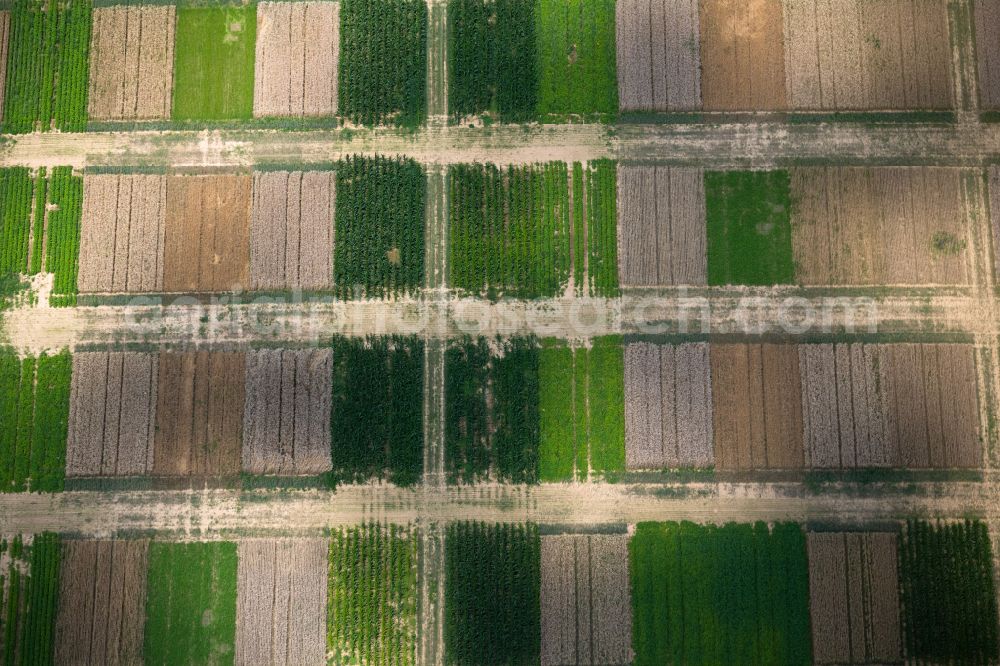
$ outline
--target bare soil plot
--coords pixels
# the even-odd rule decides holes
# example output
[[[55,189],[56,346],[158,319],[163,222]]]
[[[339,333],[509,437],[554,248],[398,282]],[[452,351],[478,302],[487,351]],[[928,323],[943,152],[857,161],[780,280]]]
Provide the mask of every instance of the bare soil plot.
[[[66,466],[66,477],[107,476],[133,476],[149,474],[153,466],[153,447],[158,378],[158,358],[156,354],[133,352],[79,352],[74,354],[69,417]]]
[[[992,166],[989,170],[989,202],[994,245],[994,258],[996,269],[996,275],[1000,277],[1000,166]]]
[[[704,109],[718,111],[755,111],[778,110],[786,108],[784,43],[782,4],[781,0],[700,0],[700,34],[702,77],[701,85]]]
[[[614,665],[631,663],[633,658],[631,645],[632,617],[629,575],[628,534],[616,535],[546,535],[541,537],[541,665],[546,666],[560,666],[566,664],[591,664]]]
[[[246,361],[246,399],[244,412],[242,462],[242,471],[254,474],[287,475],[317,474],[329,471],[332,467],[331,456],[330,423],[332,392],[332,353],[330,349],[316,350],[266,350],[248,351]]]
[[[974,13],[976,36],[977,61],[979,77],[980,106],[992,109],[1000,108],[1000,4],[992,0],[975,0]]]
[[[913,167],[872,168],[811,167],[791,169],[792,237],[797,280],[804,285],[864,285],[967,284],[969,279],[966,221],[962,206],[960,181],[963,172],[958,169]]]
[[[97,120],[141,120],[169,118],[171,111],[172,87],[173,83],[175,7],[171,5],[146,6],[123,5],[94,8],[90,55],[90,86],[88,104],[90,118]]]
[[[807,539],[809,568],[810,608],[815,662],[819,664],[874,663],[896,663],[902,659],[897,566],[897,535],[893,533],[809,533]]]
[[[162,352],[159,359],[159,366],[153,474],[167,476],[228,476],[239,474],[245,395],[245,353],[200,351],[196,352]]]
[[[252,178],[248,175],[224,175],[220,176],[168,176],[166,190],[166,219],[163,290],[169,292],[221,292],[245,287],[249,280],[249,226]]]
[[[80,293],[139,292],[157,292],[163,289],[163,256],[166,210],[166,177],[154,175],[125,175],[101,174],[84,176],[83,210],[82,214],[78,286]]]
[[[331,172],[266,172],[253,174],[253,201],[250,228],[250,285],[253,290],[290,288],[323,289],[332,287],[335,186],[335,174]]]
[[[699,0],[680,0],[668,2],[657,0],[618,0],[616,7],[616,29],[619,105],[621,111],[674,111],[695,110],[701,108],[701,55],[699,43]]]
[[[63,540],[60,570],[59,606],[55,630],[55,664],[116,664],[128,665],[142,663],[143,655],[148,551],[148,540]]]
[[[954,105],[951,81],[951,57],[946,0],[784,0],[785,58],[789,108],[805,110],[871,110],[948,109]]]
[[[235,664],[315,665],[326,664],[326,631],[328,556],[329,544],[323,539],[242,540],[238,546],[236,647]]]
[[[4,99],[6,84],[6,75],[8,51],[10,32],[10,10],[0,10],[0,121],[3,121],[3,115]]]
[[[254,116],[301,116],[335,115],[337,110],[339,45],[339,2],[262,2],[257,5],[257,29],[254,96]]]
[[[619,254],[619,280],[622,287],[641,286],[704,285],[707,279],[705,197],[703,171],[698,168],[618,166]]]
[[[630,469],[649,469],[707,467],[713,465],[712,432],[712,389],[710,379],[709,348],[708,343],[689,343],[677,345],[658,345],[647,343],[630,343],[625,348],[625,433],[626,467]]]
[[[799,357],[795,345],[771,344],[713,344],[710,349],[713,404],[714,455],[716,467],[721,470],[777,469],[797,469],[803,466],[803,431],[799,381]]]

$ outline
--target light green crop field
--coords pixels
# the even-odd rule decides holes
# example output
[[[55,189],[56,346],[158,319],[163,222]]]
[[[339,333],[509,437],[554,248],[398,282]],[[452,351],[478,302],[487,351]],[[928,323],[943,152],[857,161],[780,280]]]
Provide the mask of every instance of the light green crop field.
[[[256,32],[256,4],[246,6],[178,7],[176,14],[176,35],[174,77],[173,118],[177,120],[229,120],[248,119],[252,118]]]

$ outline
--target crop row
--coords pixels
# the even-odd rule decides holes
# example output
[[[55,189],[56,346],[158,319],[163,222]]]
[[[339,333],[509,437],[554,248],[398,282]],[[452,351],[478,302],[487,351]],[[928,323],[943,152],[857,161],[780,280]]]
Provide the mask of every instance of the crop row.
[[[10,564],[5,571],[0,571],[0,598],[3,602],[0,612],[0,641],[3,653],[3,664],[12,666],[52,664],[55,640],[54,631],[58,603],[60,556],[60,536],[44,532],[27,541],[19,536],[0,542],[0,555],[5,555]]]
[[[27,266],[30,220],[32,207],[33,185],[29,170],[22,167],[0,168],[0,276],[12,273],[23,273]]]
[[[53,207],[48,217],[45,267],[46,271],[55,274],[51,303],[55,305],[74,305],[76,301],[77,287],[77,277],[79,269],[80,228],[82,211],[83,177],[73,176],[71,167],[57,167],[52,170],[49,199]]]

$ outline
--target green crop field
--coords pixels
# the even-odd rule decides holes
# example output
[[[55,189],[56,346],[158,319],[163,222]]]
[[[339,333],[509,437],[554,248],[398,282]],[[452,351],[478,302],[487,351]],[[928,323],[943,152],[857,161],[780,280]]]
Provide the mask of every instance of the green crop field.
[[[427,8],[423,0],[342,0],[341,5],[339,91],[339,113],[350,122],[361,124],[393,124],[416,126],[426,118]]]
[[[600,476],[610,473],[621,472],[625,470],[623,359],[622,339],[618,336],[593,339],[591,347],[571,347],[558,340],[544,340],[539,357],[540,429],[539,456],[539,478],[541,482],[587,481],[591,473]]]
[[[632,587],[634,664],[639,665],[696,664],[808,664],[812,662],[809,605],[809,581],[805,534],[797,524],[776,524],[770,529],[764,523],[702,526],[686,523],[640,523],[629,545]]]
[[[48,215],[48,225],[45,264],[45,270],[55,275],[50,303],[54,306],[76,305],[77,283],[83,191],[83,177],[73,176],[71,167],[55,167],[52,172],[50,185],[48,189],[49,202],[55,206]]]
[[[492,524],[461,522],[448,525],[446,538],[445,605],[445,662],[451,665],[507,666],[538,665],[540,656],[540,539],[537,526],[530,524]]]
[[[422,166],[413,160],[405,159],[351,157],[337,163],[334,265],[334,283],[341,298],[363,297],[376,298],[402,295],[421,288],[424,281],[424,233],[426,180]]]
[[[10,559],[6,570],[0,570],[0,598],[4,598],[2,592],[6,592],[6,602],[0,612],[0,649],[5,666],[53,664],[55,639],[54,631],[58,604],[61,539],[57,534],[43,533],[34,536],[29,545],[21,536],[0,539],[0,553]]]
[[[423,472],[423,381],[424,343],[416,337],[372,337],[367,339],[339,338],[333,342],[333,386],[331,418],[332,479],[334,483],[365,482],[372,479],[383,479],[402,486],[412,485],[420,480]]]
[[[708,284],[713,285],[774,285],[794,283],[794,265],[791,236],[790,178],[787,171],[729,171],[704,173],[707,224]]]
[[[918,663],[982,664],[998,663],[998,616],[990,538],[986,525],[979,521],[937,525],[922,521],[909,521],[900,542],[900,588],[906,655]]]
[[[0,168],[0,276],[12,273],[24,273],[27,268],[30,222],[33,196],[33,183],[29,170],[23,167]]]
[[[614,298],[619,295],[617,251],[617,166],[615,161],[601,159],[586,164],[574,163],[572,174],[573,259],[574,279],[577,294]]]
[[[178,120],[231,120],[252,118],[256,32],[256,3],[244,5],[194,6],[178,6],[176,13],[176,33],[173,102],[173,119]]]
[[[231,542],[181,543],[154,542],[150,545],[148,559],[145,637],[144,655],[146,664],[166,665],[199,664],[233,664],[235,650],[237,575],[237,546]]]
[[[327,642],[330,664],[389,664],[407,666],[415,663],[417,634],[417,573],[418,535],[397,526],[364,525],[337,530],[332,533],[329,555]]]

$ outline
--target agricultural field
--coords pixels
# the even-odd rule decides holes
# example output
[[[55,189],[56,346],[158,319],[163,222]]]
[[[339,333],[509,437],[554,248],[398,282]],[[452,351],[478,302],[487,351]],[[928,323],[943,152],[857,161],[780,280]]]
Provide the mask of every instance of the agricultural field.
[[[340,115],[350,123],[371,125],[390,124],[409,126],[420,124],[426,118],[427,42],[427,5],[420,0],[343,0],[340,4],[340,48],[338,98]]]
[[[31,226],[33,212],[34,182],[28,169],[22,167],[0,168],[0,274],[23,273],[28,271],[29,250]]]
[[[140,6],[136,4],[93,8],[93,23],[91,37],[88,112],[90,120],[113,121],[165,119],[170,118],[173,85],[176,6],[172,5]]]
[[[538,526],[531,524],[489,524],[474,522],[449,523],[446,536],[445,585],[445,660],[447,664],[516,665],[539,664],[541,651],[541,618],[540,587],[541,547]]]
[[[618,293],[617,253],[614,224],[617,214],[614,163],[604,160],[586,164],[574,163],[571,171],[564,163],[551,163],[502,169],[490,164],[455,165],[449,169],[449,285],[463,293],[488,297],[535,298],[560,296],[572,286],[579,295],[614,296]]]
[[[14,0],[10,5],[9,21],[0,21],[7,23],[6,72],[2,80],[5,87],[3,95],[2,129],[5,134],[21,134],[37,131],[84,131],[87,123],[89,57],[92,11],[91,0]]]
[[[590,346],[574,347],[557,340],[543,340],[538,359],[539,423],[538,477],[540,482],[581,481],[625,471],[625,429],[623,403],[623,355],[621,337],[613,337],[593,339]]]
[[[338,112],[338,65],[340,54],[340,4],[335,2],[258,2],[257,7],[257,25],[253,101],[253,117],[276,116],[288,117],[333,116]]]
[[[210,6],[178,6],[176,10],[176,40],[173,65],[174,74],[172,119],[184,121],[205,121],[249,119],[253,117],[254,95],[254,63],[256,39],[256,4],[228,5]]]
[[[0,124],[3,121],[4,97],[6,87],[7,63],[10,33],[10,11],[6,9],[0,11]]]
[[[330,435],[332,458],[332,483],[363,483],[373,480],[383,480],[405,487],[419,482],[423,472],[423,412],[424,342],[416,337],[372,337],[364,339],[336,338],[332,344],[332,400],[330,414]]]
[[[55,639],[54,632],[59,604],[60,581],[61,537],[50,532],[36,535],[0,537],[0,633],[4,664],[52,664],[55,653]]]
[[[326,596],[326,631],[328,664],[389,664],[399,666],[410,666],[416,663],[418,587],[417,574],[418,534],[413,528],[368,524],[334,530],[328,550],[329,575]]]
[[[979,80],[980,106],[990,109],[1000,109],[1000,5],[989,0],[974,0],[974,16]]]

